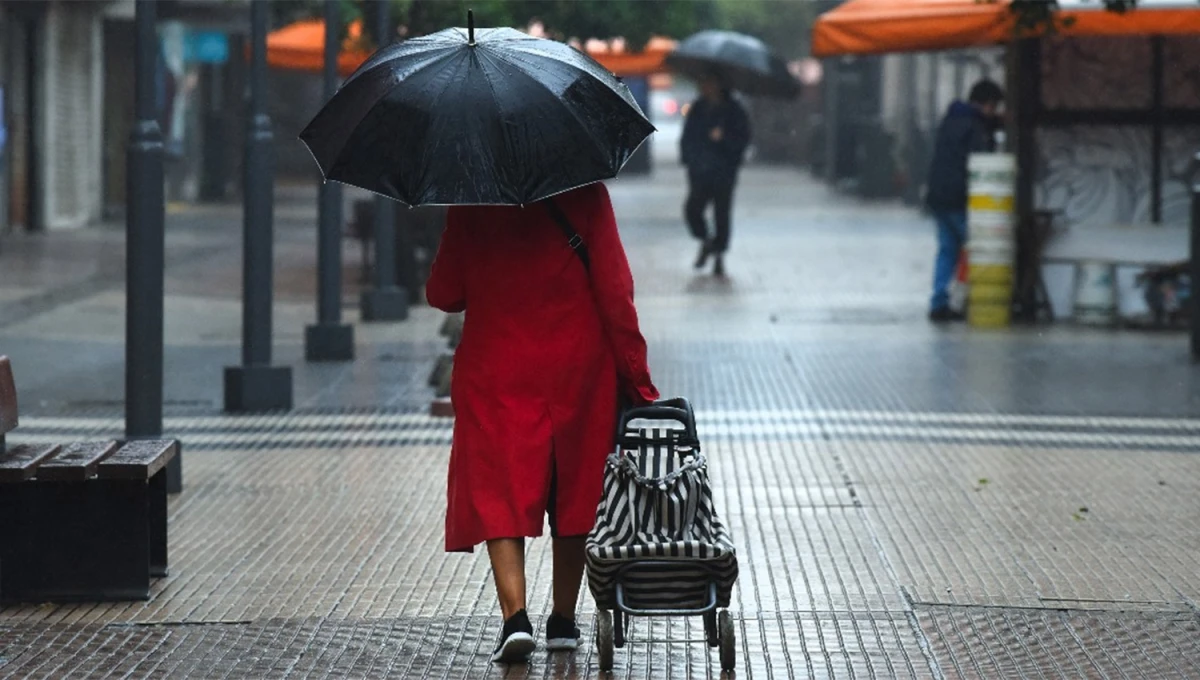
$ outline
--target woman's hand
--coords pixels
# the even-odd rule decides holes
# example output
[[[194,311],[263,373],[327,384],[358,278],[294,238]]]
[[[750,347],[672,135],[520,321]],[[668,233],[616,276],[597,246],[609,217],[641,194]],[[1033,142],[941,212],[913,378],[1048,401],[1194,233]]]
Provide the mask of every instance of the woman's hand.
[[[638,385],[630,384],[622,379],[622,392],[628,405],[634,407],[652,406],[661,396],[658,388],[648,381],[644,384]]]

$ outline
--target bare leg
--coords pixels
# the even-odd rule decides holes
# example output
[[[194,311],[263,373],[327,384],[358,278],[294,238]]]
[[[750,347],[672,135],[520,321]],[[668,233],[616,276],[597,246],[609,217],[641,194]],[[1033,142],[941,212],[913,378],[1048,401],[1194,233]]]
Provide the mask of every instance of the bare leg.
[[[526,593],[524,540],[516,538],[490,540],[486,543],[492,567],[496,587],[503,616],[506,620],[519,611],[526,608]]]
[[[553,538],[553,612],[574,621],[576,608],[585,566],[585,536]]]

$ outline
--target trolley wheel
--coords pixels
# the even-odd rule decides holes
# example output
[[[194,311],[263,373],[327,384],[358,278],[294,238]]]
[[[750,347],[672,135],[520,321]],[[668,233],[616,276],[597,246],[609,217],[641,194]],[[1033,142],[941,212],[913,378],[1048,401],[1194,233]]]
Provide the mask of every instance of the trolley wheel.
[[[722,671],[734,671],[736,664],[736,641],[734,625],[731,613],[725,610],[720,612],[719,617],[720,655]]]
[[[611,613],[606,610],[597,611],[596,646],[600,671],[612,671],[614,658],[613,622]]]

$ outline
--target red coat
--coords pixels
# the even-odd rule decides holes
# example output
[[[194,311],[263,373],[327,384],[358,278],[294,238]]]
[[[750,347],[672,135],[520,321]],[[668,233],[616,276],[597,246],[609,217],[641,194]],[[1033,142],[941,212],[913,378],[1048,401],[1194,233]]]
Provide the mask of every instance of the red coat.
[[[593,528],[606,457],[612,449],[619,388],[634,403],[646,403],[659,397],[648,373],[646,343],[640,331],[633,301],[633,282],[606,188],[598,182],[554,198],[587,244],[591,260],[591,277],[544,205],[452,207],[425,292],[430,305],[448,312],[466,312],[461,342],[455,356],[451,395],[456,419],[449,470],[446,551],[471,551],[476,544],[495,538],[541,536],[553,479],[556,501],[553,511],[558,536],[584,535]]]

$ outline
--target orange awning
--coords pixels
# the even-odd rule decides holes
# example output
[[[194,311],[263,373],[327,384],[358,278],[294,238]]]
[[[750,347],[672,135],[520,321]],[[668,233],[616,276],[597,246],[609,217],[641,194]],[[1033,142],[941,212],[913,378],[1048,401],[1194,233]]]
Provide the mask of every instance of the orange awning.
[[[324,56],[325,25],[323,20],[305,20],[288,25],[267,35],[267,65],[276,68],[320,72],[323,68]],[[357,21],[350,26],[349,34],[338,57],[338,71],[343,77],[348,76],[370,56],[370,52],[355,47],[356,38],[361,32],[361,22]]]
[[[269,67],[317,72],[322,71],[324,60],[324,22],[318,19],[299,21],[270,33],[267,38],[267,62]],[[641,52],[628,52],[613,49],[608,42],[593,41],[586,52],[610,71],[620,76],[640,76],[661,72],[666,55],[676,47],[676,41],[662,37],[653,37]],[[350,36],[344,42],[338,60],[339,73],[344,77],[351,75],[372,53],[359,48],[357,38],[361,33],[361,22],[357,21],[350,26]]]
[[[1014,38],[1014,25],[1008,2],[987,3],[976,0],[851,0],[817,18],[812,35],[812,54],[819,57],[842,55],[938,50],[1002,44]],[[1137,8],[1123,13],[1105,11],[1098,0],[1061,0],[1059,16],[1072,18],[1073,23],[1060,29],[1060,35],[1093,36],[1200,34],[1200,4],[1194,0],[1140,0]]]
[[[641,52],[626,52],[622,50],[614,50],[607,44],[600,41],[589,41],[586,52],[590,56],[611,72],[619,76],[645,76],[663,71],[665,58],[677,45],[677,41],[668,38],[656,36],[650,39]]]

